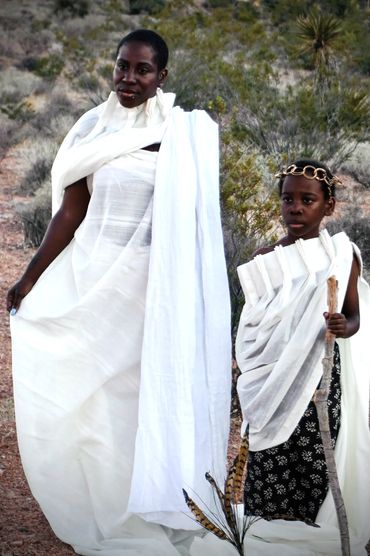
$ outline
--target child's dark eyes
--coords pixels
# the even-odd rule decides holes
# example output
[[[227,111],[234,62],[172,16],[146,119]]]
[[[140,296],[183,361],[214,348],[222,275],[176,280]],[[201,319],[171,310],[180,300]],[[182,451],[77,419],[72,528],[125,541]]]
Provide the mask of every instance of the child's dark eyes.
[[[302,200],[303,204],[308,205],[312,204],[314,201],[315,200],[309,197],[304,197]],[[283,203],[288,204],[292,203],[293,201],[294,200],[290,197],[284,196],[281,198]]]

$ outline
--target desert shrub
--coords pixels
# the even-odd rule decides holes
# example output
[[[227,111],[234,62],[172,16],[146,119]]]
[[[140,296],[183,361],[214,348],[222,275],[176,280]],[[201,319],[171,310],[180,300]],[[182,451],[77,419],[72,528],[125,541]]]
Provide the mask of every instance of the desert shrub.
[[[62,13],[70,18],[75,16],[80,17],[84,17],[88,14],[90,6],[88,0],[54,0],[54,11],[57,13]]]
[[[25,58],[21,58],[23,59],[18,63],[16,67],[22,70],[26,70],[31,72],[35,72],[37,70],[39,59],[34,56],[26,56]]]
[[[30,102],[26,100],[22,100],[19,102],[3,102],[0,107],[0,111],[7,115],[10,119],[20,121],[18,122],[24,123],[30,120],[34,116],[34,111]]]
[[[343,216],[334,220],[330,220],[327,224],[327,228],[330,234],[337,233],[341,231],[345,231],[349,237],[360,249],[364,265],[365,276],[369,281],[370,275],[370,245],[369,241],[370,233],[370,220],[362,213],[360,205],[350,207],[343,215]]]
[[[83,73],[75,83],[76,89],[83,93],[89,103],[89,107],[96,106],[107,99],[108,95],[112,88],[111,81],[112,83],[112,76],[108,80],[99,78],[97,74],[93,74]]]
[[[233,4],[232,0],[207,0],[205,4],[205,7],[210,8],[229,7],[229,8],[233,6]]]
[[[31,79],[29,83],[24,84],[24,77],[21,72],[13,68],[0,72],[0,111],[12,120],[16,120],[22,123],[29,121],[32,117],[34,112],[31,104],[26,97],[33,92],[34,84]]]
[[[226,131],[223,136],[221,166],[221,201],[226,258],[228,270],[232,313],[232,333],[235,334],[244,300],[236,269],[239,265],[249,261],[254,250],[263,244],[267,244],[276,239],[275,235],[279,212],[279,203],[272,179],[274,164],[261,157],[255,152],[249,151],[241,144],[234,139],[232,133]]]
[[[60,54],[56,53],[52,53],[49,55],[36,58],[36,66],[32,71],[41,77],[49,80],[53,80],[58,77],[63,69],[64,65],[64,58]]]
[[[8,149],[16,143],[17,131],[18,127],[16,123],[5,116],[0,117],[0,162],[4,157],[7,153]]]
[[[34,93],[37,88],[40,84],[41,80],[40,78],[31,74],[31,75],[26,78],[23,72],[13,67],[10,67],[0,72],[0,103],[11,103],[16,104],[28,96]]]
[[[17,37],[17,41],[18,41],[23,55],[36,55],[42,52],[49,50],[55,38],[53,30],[45,28],[50,25],[50,21],[47,19],[39,21],[34,19],[27,27],[23,25],[22,32]]]
[[[16,213],[20,219],[23,228],[25,241],[26,244],[37,248],[41,243],[51,217],[51,204],[50,183],[47,181],[37,190],[34,197],[26,203],[20,203],[15,207]]]
[[[22,156],[22,165],[25,169],[23,177],[19,184],[19,191],[23,194],[30,195],[34,195],[37,190],[50,178],[50,171],[58,146],[57,141],[51,141],[48,139],[38,139],[29,143],[23,151]]]
[[[66,20],[63,24],[63,32],[65,36],[71,39],[78,37],[80,38],[89,39],[91,42],[100,37],[104,29],[105,19],[103,15],[97,14],[90,14],[83,18],[74,18]]]
[[[221,61],[216,57],[209,59],[202,55],[202,51],[190,51],[176,51],[172,57],[171,64],[171,70],[166,86],[166,90],[170,90],[176,92],[176,103],[189,110],[195,108],[207,109],[210,102],[217,98],[223,99],[226,105],[226,110],[231,110],[238,100],[238,92],[237,85],[233,80],[234,65]]]
[[[143,12],[151,15],[156,14],[162,10],[165,6],[165,0],[129,0],[129,14],[139,14]]]
[[[37,113],[32,121],[33,129],[39,134],[37,139],[41,139],[46,136],[55,143],[59,143],[73,124],[84,110],[85,106],[81,105],[76,106],[76,104],[71,102],[65,94],[61,92],[53,92],[50,96],[48,101],[43,110]]]
[[[89,92],[97,90],[100,84],[97,76],[91,73],[84,72],[79,78],[78,77],[77,83],[79,87],[80,88]]]
[[[370,189],[369,159],[370,157],[370,143],[365,143],[358,145],[356,150],[353,154],[351,158],[343,165],[342,170],[352,176],[357,182]]]
[[[114,63],[113,62],[109,63],[110,62],[100,65],[97,69],[97,71],[102,78],[108,83],[108,82],[112,82],[112,76],[114,67]]]
[[[260,71],[250,70],[248,79],[254,74],[256,81],[255,90],[248,88],[248,96],[235,115],[236,127],[241,138],[258,148],[260,152],[275,156],[278,163],[286,159],[293,159],[303,154],[311,158],[327,160],[335,169],[345,162],[359,143],[367,140],[370,121],[370,106],[367,93],[345,78],[335,82],[319,97],[315,92],[315,85],[308,76],[300,83],[283,88],[278,75],[274,76],[270,73],[270,80],[264,80],[263,75],[259,75]]]
[[[14,40],[14,33],[11,29],[6,27],[6,25],[2,25],[0,36],[0,49],[2,57],[6,57],[12,59],[16,59],[23,54],[22,49],[18,41]]]
[[[352,41],[347,50],[348,54],[348,62],[354,71],[359,70],[366,76],[370,76],[370,40],[368,19],[351,29],[352,34],[351,37]]]
[[[258,18],[258,12],[256,6],[248,2],[238,2],[236,8],[236,15],[237,19],[243,22],[248,24],[252,23],[257,22]]]
[[[52,163],[52,160],[41,156],[34,161],[21,182],[20,187],[20,192],[30,195],[35,193],[49,177]]]
[[[312,0],[305,0],[298,2],[295,0],[263,0],[262,4],[265,10],[275,25],[288,24],[298,16],[306,12],[309,7],[313,4]]]

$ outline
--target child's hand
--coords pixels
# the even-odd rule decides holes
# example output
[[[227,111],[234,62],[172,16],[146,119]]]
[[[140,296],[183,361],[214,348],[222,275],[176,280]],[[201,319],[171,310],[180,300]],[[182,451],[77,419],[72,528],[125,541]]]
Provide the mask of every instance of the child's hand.
[[[341,338],[347,337],[347,328],[348,322],[344,314],[340,313],[332,313],[324,312],[324,317],[326,321],[327,330],[333,334],[337,337],[343,337]]]

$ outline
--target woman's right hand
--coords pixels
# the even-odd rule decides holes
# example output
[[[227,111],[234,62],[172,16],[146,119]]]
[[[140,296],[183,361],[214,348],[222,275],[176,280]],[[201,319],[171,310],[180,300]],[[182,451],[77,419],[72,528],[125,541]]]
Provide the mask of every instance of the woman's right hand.
[[[7,294],[7,298],[6,303],[7,307],[7,311],[15,314],[18,310],[23,299],[31,290],[34,284],[32,280],[22,277],[14,286],[10,288]]]

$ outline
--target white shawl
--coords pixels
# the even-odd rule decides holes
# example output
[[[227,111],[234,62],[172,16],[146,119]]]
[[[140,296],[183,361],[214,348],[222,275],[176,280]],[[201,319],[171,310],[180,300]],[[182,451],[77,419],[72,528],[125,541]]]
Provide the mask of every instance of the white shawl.
[[[217,126],[204,111],[185,112],[178,107],[171,109],[175,95],[159,93],[144,106],[131,110],[132,120],[120,119],[121,108],[113,92],[107,102],[84,115],[69,133],[61,147],[52,169],[54,212],[58,207],[65,187],[95,170],[114,157],[161,141],[157,165],[153,206],[152,239],[146,305],[140,388],[139,421],[129,511],[142,514],[149,519],[173,526],[192,528],[188,516],[179,521],[178,512],[188,513],[181,488],[190,488],[208,499],[204,472],[210,469],[220,481],[224,479],[229,425],[230,395],[230,319],[229,296],[219,209],[218,168],[218,139]],[[200,376],[205,376],[201,393],[194,388]],[[167,467],[160,466],[158,461],[168,461]],[[172,521],[171,512],[177,512],[177,519]],[[201,395],[206,390],[207,398]]]
[[[319,237],[305,241],[300,240],[287,247],[277,246],[273,252],[255,257],[252,261],[238,268],[239,277],[245,294],[246,301],[240,320],[236,343],[236,354],[239,367],[242,373],[237,384],[245,423],[249,422],[250,447],[254,450],[261,450],[280,444],[289,438],[305,410],[322,375],[322,361],[324,345],[325,323],[322,314],[327,309],[326,294],[326,278],[335,274],[339,285],[338,311],[340,311],[345,295],[353,257],[353,247],[343,232],[331,238],[325,229]]]
[[[339,311],[343,303],[354,251],[361,264],[360,252],[343,232],[331,237],[325,229],[318,238],[305,241],[299,239],[295,244],[258,257],[238,269],[246,300],[239,326],[237,342],[237,355],[242,374],[239,379],[238,387],[244,419],[244,427],[249,421],[252,450],[259,450],[284,442],[294,429],[310,400],[322,374],[323,338],[325,327],[322,313],[327,310],[326,291],[326,278],[334,273],[339,281]],[[369,475],[370,449],[370,437],[368,424],[369,406],[369,383],[368,342],[370,326],[370,296],[368,284],[360,277],[358,283],[361,322],[359,331],[349,339],[338,339],[341,361],[341,423],[335,450],[335,456],[339,480],[348,517],[352,555],[357,556],[366,554],[365,546],[370,536],[370,479]],[[332,496],[329,491],[316,518],[321,529],[315,529],[300,522],[258,522],[251,530],[251,538],[246,540],[246,549],[262,555],[279,552],[295,555],[336,555],[340,553],[339,530]],[[257,535],[266,541],[259,544],[253,535]]]

